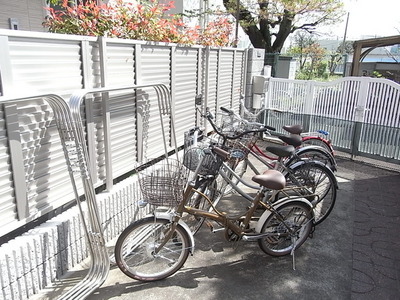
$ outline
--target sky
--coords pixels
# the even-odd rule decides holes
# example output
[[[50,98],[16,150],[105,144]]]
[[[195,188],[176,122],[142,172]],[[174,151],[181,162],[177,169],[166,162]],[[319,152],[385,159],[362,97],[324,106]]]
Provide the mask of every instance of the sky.
[[[400,0],[343,0],[344,5],[344,10],[349,13],[346,40],[352,40],[370,38],[384,36],[400,35]],[[321,31],[333,36],[331,38],[339,39],[343,39],[345,32],[347,15],[345,15],[342,22]]]

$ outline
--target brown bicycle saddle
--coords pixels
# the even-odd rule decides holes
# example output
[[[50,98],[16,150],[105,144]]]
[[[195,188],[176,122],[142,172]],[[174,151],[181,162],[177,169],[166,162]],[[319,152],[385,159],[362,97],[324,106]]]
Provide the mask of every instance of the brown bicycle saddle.
[[[284,175],[280,172],[276,170],[268,170],[263,173],[264,174],[254,175],[252,178],[253,181],[269,189],[278,190],[280,190],[284,188],[286,184],[286,181]]]

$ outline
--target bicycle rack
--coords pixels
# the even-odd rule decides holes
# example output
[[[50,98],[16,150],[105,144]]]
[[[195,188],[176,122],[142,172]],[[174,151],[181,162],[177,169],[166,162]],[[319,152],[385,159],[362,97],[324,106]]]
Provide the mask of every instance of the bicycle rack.
[[[84,299],[98,288],[106,280],[109,270],[110,263],[103,235],[98,209],[95,198],[95,194],[88,167],[89,159],[85,142],[84,131],[81,121],[81,106],[85,98],[91,94],[112,92],[128,90],[133,90],[141,88],[152,88],[156,91],[160,116],[161,126],[163,134],[165,155],[167,155],[167,146],[163,122],[163,117],[170,114],[171,122],[171,131],[175,146],[176,155],[178,155],[173,116],[171,112],[171,97],[168,88],[163,84],[149,84],[136,86],[109,88],[101,88],[89,90],[81,90],[71,96],[69,103],[69,107],[71,112],[71,123],[74,124],[74,136],[77,142],[77,157],[79,166],[84,184],[86,200],[88,207],[89,214],[90,230],[86,224],[84,224],[90,247],[92,259],[91,265],[88,273],[84,279],[70,290],[60,297],[60,299]]]
[[[60,137],[76,201],[78,206],[88,243],[89,252],[91,259],[91,263],[87,274],[84,279],[58,298],[63,300],[70,299],[84,299],[92,293],[103,284],[108,275],[110,267],[110,260],[107,250],[95,195],[95,191],[89,167],[89,161],[88,150],[86,146],[85,135],[80,112],[82,104],[86,96],[90,94],[111,92],[115,91],[134,90],[140,88],[152,88],[156,91],[161,121],[161,125],[163,124],[163,117],[170,114],[171,133],[175,146],[176,155],[178,155],[173,116],[171,112],[171,96],[168,88],[163,84],[150,84],[144,85],[110,88],[86,89],[80,90],[72,95],[68,104],[63,98],[55,94],[47,94],[23,97],[18,98],[2,97],[2,103],[15,103],[35,99],[42,99],[48,103],[53,111],[55,120]],[[85,216],[82,208],[75,177],[78,174],[83,184],[84,194],[87,206],[88,220],[85,220]],[[164,138],[164,149],[167,156],[167,146],[165,135],[164,126],[161,126]]]
[[[94,191],[86,161],[87,159],[80,129],[77,125],[73,118],[69,107],[65,100],[61,97],[55,94],[43,94],[39,95],[2,100],[2,103],[16,103],[36,99],[41,99],[48,103],[52,109],[59,134],[71,181],[73,188],[74,195],[78,205],[84,226],[85,232],[89,241],[89,247],[93,256],[95,261],[100,259],[104,260],[108,260],[108,256],[104,255],[105,251],[101,251],[105,246],[100,224],[98,220],[97,209],[93,200],[88,201],[89,208],[89,212],[92,216],[90,220],[94,233],[89,232],[83,213],[74,174],[79,170],[84,185],[84,192],[87,199],[94,199]],[[104,263],[100,266],[95,265],[91,272],[91,277],[97,276],[102,278],[104,273],[108,272],[109,265],[105,266]]]

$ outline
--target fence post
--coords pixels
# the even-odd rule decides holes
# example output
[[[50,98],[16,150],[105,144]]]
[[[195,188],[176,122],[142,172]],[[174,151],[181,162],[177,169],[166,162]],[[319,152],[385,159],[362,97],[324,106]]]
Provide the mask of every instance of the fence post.
[[[211,47],[207,46],[204,52],[204,63],[205,67],[204,78],[204,84],[205,82],[204,89],[203,106],[204,110],[207,106],[208,108],[209,92],[209,82],[210,62],[210,48]],[[205,122],[204,125],[206,129],[206,132],[208,132],[208,128],[209,128],[208,122]]]
[[[95,159],[97,154],[96,150],[95,131],[95,126],[93,116],[94,116],[93,109],[93,103],[94,97],[91,95],[86,97],[85,102],[84,108],[86,113],[86,124],[87,136],[88,150],[88,154],[90,158],[90,170],[94,185],[98,182],[97,169],[97,160]],[[89,41],[85,40],[81,42],[81,53],[83,80],[83,88],[88,89],[93,88],[91,70],[91,57]]]
[[[215,110],[215,116],[218,112],[219,113],[220,100],[221,88],[220,90],[221,72],[221,61],[222,51],[220,47],[217,51],[217,71],[216,82],[216,97],[215,101],[216,105]]]
[[[170,83],[171,81],[170,88],[170,93],[172,101],[171,106],[171,112],[170,120],[176,120],[175,115],[176,111],[175,106],[176,80],[176,46],[170,46]],[[174,126],[173,122],[171,122],[170,135],[170,144],[169,146],[177,145],[177,142],[174,130],[175,130],[173,126]]]
[[[303,131],[305,132],[309,132],[310,130],[311,124],[311,118],[313,111],[314,102],[315,94],[314,96],[315,90],[315,81],[307,81],[306,86],[306,92],[304,101],[303,118]]]
[[[10,55],[9,50],[8,37],[6,36],[0,36],[0,47],[1,51],[0,60],[0,96],[2,96],[10,94],[13,90],[13,82],[12,69]]]
[[[203,64],[203,59],[204,49],[199,47],[198,49],[197,47],[197,80],[196,95],[195,100],[200,99],[200,103],[202,102],[204,97],[203,93],[205,89],[205,83],[203,80],[203,69],[205,69],[205,67]],[[202,125],[204,120],[200,115],[197,110],[195,110],[196,126],[200,126]],[[198,103],[197,102],[196,106],[201,107],[201,104]]]
[[[109,93],[102,93],[102,103],[103,121],[104,143],[105,165],[106,184],[106,188],[108,191],[112,189],[113,183],[112,168],[111,145],[110,120],[109,97]],[[101,76],[101,86],[103,87],[107,86],[107,45],[105,37],[99,37],[98,41],[99,45],[100,68]]]
[[[355,126],[354,128],[351,149],[351,153],[352,157],[359,155],[359,148],[361,136],[361,132],[364,119],[364,113],[365,111],[368,92],[369,81],[371,81],[366,77],[362,77],[360,80],[360,87],[357,100],[357,104],[355,108]]]
[[[231,108],[235,109],[234,105],[235,87],[235,80],[236,75],[235,71],[236,63],[237,51],[236,48],[233,52],[232,64],[231,77],[231,89],[230,106]]]
[[[137,155],[137,161],[142,162],[145,157],[145,152],[146,146],[144,138],[145,131],[143,126],[145,117],[144,114],[144,109],[143,105],[139,107],[139,100],[142,94],[135,90],[136,102],[136,123]],[[142,84],[141,50],[142,51],[140,42],[134,45],[134,75],[135,73],[134,84],[138,85]]]
[[[27,218],[29,215],[29,210],[27,194],[27,190],[25,174],[24,162],[21,141],[21,133],[20,133],[18,116],[17,105],[13,104],[4,104],[4,111],[6,126],[7,133],[9,144],[9,148],[12,171],[14,189],[18,219],[21,220]]]

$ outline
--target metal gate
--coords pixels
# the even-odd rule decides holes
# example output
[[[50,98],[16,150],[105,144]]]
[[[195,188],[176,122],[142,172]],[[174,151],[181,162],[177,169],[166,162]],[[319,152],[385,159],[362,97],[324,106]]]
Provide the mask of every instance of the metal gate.
[[[329,131],[333,144],[338,149],[356,155],[371,157],[377,159],[398,163],[400,159],[400,85],[389,80],[364,77],[347,77],[331,82],[321,82],[270,78],[267,87],[265,98],[265,107],[269,110],[267,116],[267,123],[279,128],[286,123],[302,122],[306,131],[314,131],[320,129]],[[278,115],[270,109],[278,109],[285,112]]]

